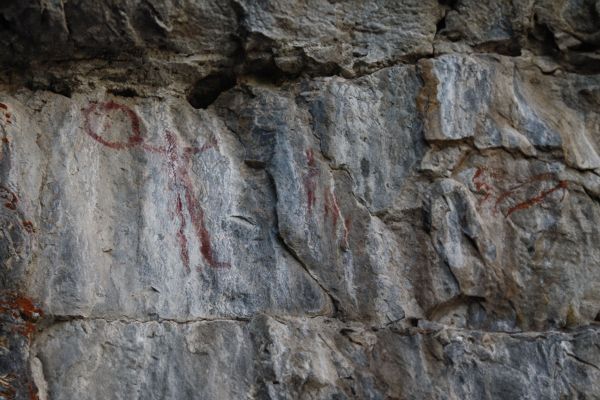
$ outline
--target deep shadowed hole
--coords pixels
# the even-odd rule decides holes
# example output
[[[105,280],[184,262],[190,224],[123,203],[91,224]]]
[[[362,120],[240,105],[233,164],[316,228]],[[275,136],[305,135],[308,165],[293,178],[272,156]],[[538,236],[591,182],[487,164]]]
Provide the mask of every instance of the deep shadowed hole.
[[[495,53],[515,57],[521,55],[522,49],[518,41],[514,40],[509,40],[505,41],[490,42],[484,43],[473,47],[478,51],[482,52]]]
[[[581,90],[578,91],[578,93],[585,102],[593,107],[598,107],[600,110],[600,87],[598,88],[585,88]],[[600,317],[600,312],[599,315]]]
[[[12,30],[11,25],[4,15],[0,15],[0,31],[8,31]]]
[[[112,89],[108,90],[109,93],[115,95],[115,96],[126,97],[136,97],[139,95],[138,94],[134,89],[130,88],[126,88],[122,89]]]
[[[52,81],[50,85],[47,89],[57,94],[59,94],[68,98],[71,98],[72,94],[72,90],[70,86],[65,82],[57,81],[53,82]]]
[[[446,17],[444,16],[436,25],[436,33],[438,33],[445,29],[446,25]]]
[[[244,75],[249,76],[258,81],[264,83],[281,84],[286,78],[286,76],[275,64],[271,57],[267,60],[253,60],[246,63],[243,70]],[[294,73],[287,78],[295,78]]]
[[[47,83],[36,82],[30,81],[26,82],[25,86],[29,89],[34,91],[41,90],[46,90],[63,96],[71,99],[72,93],[72,89],[68,83],[64,81],[60,80],[54,80],[54,79]]]
[[[188,101],[195,109],[205,109],[215,101],[221,93],[234,87],[236,83],[235,77],[231,74],[225,74],[212,74],[198,81],[192,88],[188,94]]]
[[[571,48],[571,50],[583,52],[591,52],[597,50],[599,46],[594,43],[584,42],[583,42],[578,45]]]
[[[536,15],[534,15],[534,26],[533,30],[529,34],[530,38],[538,42],[540,49],[544,55],[551,55],[558,54],[560,51],[558,46],[555,40],[554,35],[547,25],[539,22],[539,17]]]
[[[459,0],[438,0],[438,3],[441,5],[449,7],[451,9],[456,9],[456,8],[458,1]]]

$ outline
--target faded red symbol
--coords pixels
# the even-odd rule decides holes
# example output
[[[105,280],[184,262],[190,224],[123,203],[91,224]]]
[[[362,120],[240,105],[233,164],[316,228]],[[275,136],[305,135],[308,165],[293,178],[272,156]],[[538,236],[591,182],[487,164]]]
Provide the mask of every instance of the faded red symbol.
[[[36,329],[37,322],[43,315],[42,310],[35,305],[32,300],[26,297],[10,291],[5,291],[0,293],[0,325],[2,326],[0,340],[0,348],[13,350],[24,343],[30,345],[32,337]],[[18,394],[26,391],[30,399],[38,399],[37,390],[30,377],[19,370],[18,364],[9,365],[13,372],[3,374],[0,377],[0,398],[12,399],[23,398]]]
[[[11,191],[7,188],[1,185],[0,186],[0,199],[4,202],[3,206],[7,208],[12,210],[16,210],[18,201],[18,197]]]
[[[519,184],[510,186],[509,190],[498,190],[496,184],[506,184],[506,179],[501,173],[495,172],[483,167],[478,167],[472,179],[474,185],[477,192],[482,196],[479,200],[478,204],[480,207],[487,203],[492,206],[493,213],[496,214],[500,208],[504,208],[503,216],[508,217],[513,213],[518,211],[527,209],[538,204],[542,204],[551,194],[558,191],[562,192],[561,202],[568,190],[568,183],[564,180],[558,180],[554,174],[550,173],[537,174],[530,177],[524,182]],[[532,190],[537,192],[534,196],[528,195]]]
[[[307,149],[305,153],[306,155],[308,169],[308,173],[304,177],[303,181],[307,196],[307,205],[309,213],[310,214],[315,203],[316,180],[319,175],[319,170],[315,163],[314,154],[312,149]]]
[[[110,101],[99,103],[92,103],[83,111],[84,117],[84,130],[92,138],[106,147],[117,150],[128,149],[138,147],[147,152],[165,157],[168,171],[170,189],[176,194],[176,199],[174,211],[179,221],[179,228],[176,235],[180,248],[180,256],[186,273],[190,272],[189,242],[185,232],[186,228],[186,219],[184,213],[184,203],[196,236],[200,245],[200,253],[208,265],[213,268],[225,268],[231,265],[218,260],[213,251],[211,243],[211,237],[206,227],[205,220],[205,213],[197,197],[188,171],[192,156],[217,147],[216,139],[212,138],[201,147],[180,147],[177,142],[177,137],[167,130],[164,134],[166,145],[162,146],[156,146],[146,143],[141,134],[140,121],[136,113],[127,106]],[[130,131],[126,141],[114,140],[106,137],[113,131],[112,122],[118,117],[130,127]],[[92,127],[95,118],[97,122],[102,122],[101,130],[97,131]],[[122,131],[116,133],[122,135]]]
[[[472,181],[477,191],[485,195],[479,200],[479,204],[481,204],[488,200],[494,190],[492,186],[483,180],[484,176],[484,168],[477,168],[476,172],[473,177]]]
[[[336,230],[340,220],[343,233],[343,239],[342,248],[347,249],[348,245],[349,230],[351,221],[349,217],[344,218],[340,209],[337,197],[331,188],[327,187],[324,190],[323,214],[325,222],[331,219],[333,229]],[[320,175],[320,171],[317,165],[314,157],[314,153],[312,149],[307,149],[305,152],[307,169],[308,171],[303,178],[303,184],[306,192],[307,200],[307,207],[309,215],[312,215],[313,210],[317,197],[317,188],[318,178]]]
[[[4,322],[12,324],[12,331],[27,338],[29,340],[35,329],[36,322],[43,314],[42,310],[35,306],[31,299],[12,293],[4,293],[0,299],[0,316]]]
[[[336,229],[338,224],[338,220],[341,220],[342,224],[343,236],[343,248],[346,249],[348,248],[348,241],[350,222],[351,221],[349,217],[344,218],[339,207],[337,196],[330,190],[325,192],[324,199],[324,219],[326,220],[331,216],[332,224],[333,228]]]
[[[29,377],[18,376],[13,373],[8,373],[0,376],[0,399],[5,400],[17,400],[17,395],[19,399],[24,398],[20,396],[18,394],[18,389],[13,385],[14,381],[16,384],[23,383],[24,378],[27,381],[26,388],[29,400],[39,400],[38,391],[37,387],[34,384]]]
[[[35,233],[35,229],[32,222],[28,220],[24,220],[23,219],[22,224],[25,230],[29,233]]]
[[[334,193],[330,190],[329,192],[325,192],[324,211],[325,216],[326,220],[330,213],[331,215],[333,225],[336,226],[339,217],[341,217],[341,214],[338,203],[337,198]]]
[[[6,124],[11,125],[13,121],[12,120],[12,113],[8,111],[8,107],[5,103],[0,103],[0,116],[2,116],[2,117],[1,121]]]
[[[12,211],[17,211],[17,204],[19,200],[16,194],[4,186],[0,184],[0,200],[3,206],[8,209]],[[27,220],[22,220],[21,223],[24,229],[29,233],[35,233],[35,229],[32,222]]]
[[[6,125],[12,125],[12,114],[8,111],[8,107],[5,103],[0,103],[0,127],[4,127]],[[6,135],[5,129],[2,129],[3,135],[0,141],[4,144],[8,145],[10,143],[9,139]],[[0,160],[2,160],[4,152],[0,151]]]

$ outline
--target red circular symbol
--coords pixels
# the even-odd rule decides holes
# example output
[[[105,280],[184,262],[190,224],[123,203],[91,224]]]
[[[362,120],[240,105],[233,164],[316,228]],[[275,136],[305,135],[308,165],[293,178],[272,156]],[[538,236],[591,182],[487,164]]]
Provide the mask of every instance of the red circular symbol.
[[[84,130],[88,135],[98,142],[108,147],[115,149],[121,149],[133,147],[142,143],[143,139],[140,133],[140,119],[132,109],[125,105],[119,104],[112,101],[98,103],[92,103],[83,111],[84,117]],[[95,131],[92,125],[93,115],[107,117],[112,114],[120,114],[124,115],[126,120],[128,120],[131,128],[127,141],[114,141],[108,140],[101,134],[106,134],[110,127],[110,119],[102,125],[102,132]]]

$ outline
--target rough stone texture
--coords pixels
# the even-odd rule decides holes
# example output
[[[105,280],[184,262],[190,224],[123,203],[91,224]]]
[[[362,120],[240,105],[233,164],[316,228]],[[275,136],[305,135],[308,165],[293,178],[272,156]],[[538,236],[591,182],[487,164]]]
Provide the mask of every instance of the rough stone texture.
[[[144,399],[180,398],[267,398],[280,399],[337,398],[341,399],[360,398],[383,399],[387,398],[428,399],[464,398],[490,399],[535,398],[549,399],[570,398],[599,398],[594,384],[600,377],[600,372],[592,366],[600,360],[598,330],[589,328],[569,333],[530,333],[512,334],[462,330],[437,326],[400,329],[394,326],[373,332],[363,326],[320,317],[313,319],[281,319],[259,316],[248,322],[220,321],[187,323],[89,320],[60,323],[41,334],[32,354],[46,378],[44,396],[57,399],[92,399],[100,397]]]
[[[293,73],[316,68],[331,73],[338,70],[350,75],[359,71],[433,53],[432,44],[435,32],[435,23],[441,11],[434,0],[410,0],[399,3],[393,1],[365,2],[358,0],[343,2],[331,2],[316,0],[304,2],[285,0],[274,2],[248,1],[240,2],[244,15],[243,26],[248,35],[246,50],[252,54],[262,49],[266,54],[262,57],[271,57],[276,66],[284,72]]]
[[[12,1],[0,4],[0,332],[0,399],[600,399],[600,3],[591,0],[407,1],[61,1]]]

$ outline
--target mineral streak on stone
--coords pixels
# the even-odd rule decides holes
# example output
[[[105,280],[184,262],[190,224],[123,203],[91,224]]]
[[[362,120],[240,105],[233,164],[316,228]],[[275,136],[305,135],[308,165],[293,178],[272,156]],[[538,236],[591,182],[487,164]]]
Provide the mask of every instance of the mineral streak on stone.
[[[11,291],[3,290],[0,294],[0,349],[2,353],[0,357],[0,394],[3,398],[10,399],[24,398],[37,399],[37,390],[30,372],[30,368],[28,360],[32,336],[36,330],[36,323],[44,313],[28,298]]]
[[[5,0],[0,6],[0,399],[38,399],[600,399],[600,3],[593,0],[541,0],[259,1]]]

